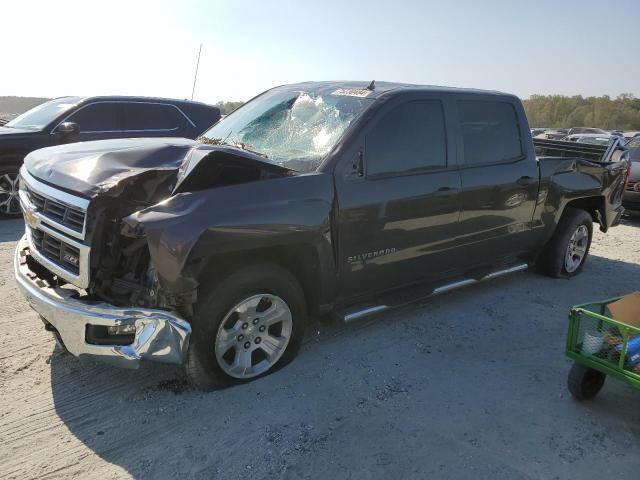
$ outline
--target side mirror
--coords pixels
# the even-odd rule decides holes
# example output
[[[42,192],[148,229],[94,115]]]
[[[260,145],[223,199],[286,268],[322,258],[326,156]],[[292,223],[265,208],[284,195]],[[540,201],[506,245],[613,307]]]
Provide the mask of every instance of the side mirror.
[[[75,135],[80,133],[80,129],[78,124],[73,122],[63,122],[55,128],[55,133],[59,133],[66,136],[69,135]]]

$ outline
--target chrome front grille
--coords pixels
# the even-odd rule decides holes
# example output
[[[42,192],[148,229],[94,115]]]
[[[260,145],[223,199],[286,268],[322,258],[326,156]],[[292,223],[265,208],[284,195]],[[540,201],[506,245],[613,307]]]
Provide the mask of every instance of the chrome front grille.
[[[65,241],[37,228],[31,227],[31,236],[34,248],[47,258],[62,268],[76,275],[80,274],[79,273],[80,249],[65,242]]]
[[[55,275],[81,288],[87,288],[89,284],[89,268],[90,246],[84,243],[86,231],[88,200],[67,193],[51,187],[39,181],[29,174],[24,166],[21,170],[20,201],[26,226],[26,234],[32,257]]]
[[[27,185],[26,190],[31,203],[35,206],[36,210],[46,217],[79,233],[83,233],[86,217],[86,212],[40,194],[32,189]]]

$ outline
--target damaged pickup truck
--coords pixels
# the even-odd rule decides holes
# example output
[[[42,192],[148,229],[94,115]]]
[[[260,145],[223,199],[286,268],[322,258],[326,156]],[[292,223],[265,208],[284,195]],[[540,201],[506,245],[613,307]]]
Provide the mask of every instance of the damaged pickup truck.
[[[620,220],[622,196],[629,170],[628,153],[621,145],[593,146],[543,140],[534,146],[522,104],[515,96],[494,92],[386,83],[324,82],[282,86],[265,92],[213,126],[198,142],[184,139],[137,139],[97,141],[41,149],[28,155],[21,170],[20,197],[27,230],[16,250],[15,271],[18,285],[47,328],[71,354],[136,368],[142,360],[183,364],[193,384],[204,389],[217,388],[267,375],[288,363],[299,350],[309,315],[338,314],[348,321],[417,298],[535,266],[552,277],[572,277],[582,270],[590,247],[593,221],[605,232]]]

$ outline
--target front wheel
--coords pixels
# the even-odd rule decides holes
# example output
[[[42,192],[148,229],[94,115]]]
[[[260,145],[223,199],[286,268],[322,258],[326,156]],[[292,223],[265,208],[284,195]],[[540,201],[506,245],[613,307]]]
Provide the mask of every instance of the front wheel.
[[[18,218],[21,214],[19,202],[19,167],[16,165],[10,165],[8,166],[0,167],[0,217],[9,218]]]
[[[306,325],[306,305],[303,291],[295,277],[285,269],[274,265],[257,265],[240,270],[204,293],[197,307],[192,324],[192,335],[185,370],[192,384],[201,390],[211,390],[249,381],[276,371],[291,361],[299,350]]]

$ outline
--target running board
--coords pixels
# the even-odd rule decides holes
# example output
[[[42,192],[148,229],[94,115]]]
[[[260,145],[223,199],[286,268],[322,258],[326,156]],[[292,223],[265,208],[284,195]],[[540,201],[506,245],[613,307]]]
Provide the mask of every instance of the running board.
[[[479,283],[505,275],[522,271],[529,267],[525,262],[505,269],[495,271],[476,279],[471,278],[459,280],[454,282],[437,287],[430,293],[416,298],[415,300],[424,299],[431,297],[450,291],[470,285]],[[403,305],[412,302],[404,302],[399,305],[371,305],[355,310],[347,310],[344,314],[342,318],[344,322],[350,322]]]

